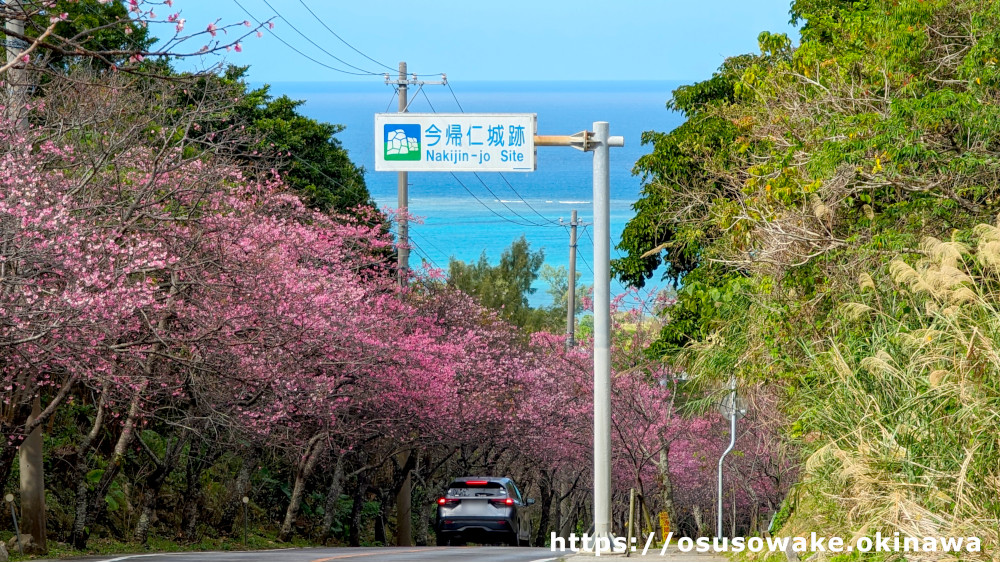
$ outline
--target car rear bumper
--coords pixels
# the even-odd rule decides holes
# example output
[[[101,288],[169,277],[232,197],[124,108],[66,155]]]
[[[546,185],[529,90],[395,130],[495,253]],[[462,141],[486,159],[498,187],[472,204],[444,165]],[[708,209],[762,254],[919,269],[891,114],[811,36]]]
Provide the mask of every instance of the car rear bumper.
[[[452,517],[439,520],[437,527],[437,533],[469,535],[495,533],[509,533],[514,530],[513,522],[507,519],[490,519],[463,517]]]

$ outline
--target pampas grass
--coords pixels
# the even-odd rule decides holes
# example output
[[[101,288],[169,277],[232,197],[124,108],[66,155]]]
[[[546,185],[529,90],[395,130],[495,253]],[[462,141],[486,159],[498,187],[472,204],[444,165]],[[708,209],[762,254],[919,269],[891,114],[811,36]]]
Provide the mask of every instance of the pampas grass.
[[[979,238],[975,246],[929,238],[920,246],[924,256],[912,265],[901,259],[891,261],[888,281],[878,286],[875,273],[860,275],[856,301],[839,308],[844,324],[825,352],[814,359],[818,383],[804,386],[803,404],[814,405],[803,418],[804,427],[824,438],[805,464],[807,485],[841,507],[845,516],[840,533],[854,539],[877,532],[915,536],[975,536],[981,539],[982,552],[956,554],[963,560],[1000,560],[1000,286],[1000,228],[983,224],[974,230]],[[954,560],[956,553],[881,554],[887,558],[902,556],[910,560]]]

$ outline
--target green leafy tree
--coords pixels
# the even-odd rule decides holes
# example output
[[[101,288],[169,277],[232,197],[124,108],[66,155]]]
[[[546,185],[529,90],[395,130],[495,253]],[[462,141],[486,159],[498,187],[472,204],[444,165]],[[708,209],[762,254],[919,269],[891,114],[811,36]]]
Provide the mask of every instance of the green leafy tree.
[[[529,305],[527,297],[537,291],[531,286],[539,276],[539,271],[544,261],[544,251],[533,251],[523,235],[502,253],[499,264],[491,266],[484,252],[476,263],[466,263],[452,258],[449,263],[448,283],[474,297],[485,306],[499,311],[504,318],[524,329],[529,331],[541,329],[546,323],[546,311],[533,309]]]
[[[243,116],[260,135],[260,141],[250,149],[288,155],[278,168],[288,185],[301,194],[306,202],[321,210],[349,210],[360,205],[374,206],[364,180],[364,170],[353,163],[335,135],[344,130],[344,125],[321,122],[298,113],[304,100],[293,100],[287,96],[271,97],[268,85],[252,90],[248,88],[235,111]],[[240,79],[247,68],[228,69],[227,78]]]
[[[909,365],[913,381],[938,368],[930,361],[916,362],[898,334],[917,329],[915,319],[935,319],[957,332],[976,333],[975,326],[939,301],[940,285],[959,279],[960,262],[933,285],[890,288],[864,306],[906,321],[884,337],[843,319],[842,308],[859,287],[894,287],[888,260],[953,259],[975,240],[973,226],[994,223],[1000,204],[997,164],[1000,160],[1000,4],[984,0],[798,0],[792,3],[792,19],[800,24],[801,40],[795,48],[787,36],[764,32],[759,35],[760,53],[729,58],[711,79],[676,90],[667,107],[683,112],[688,121],[671,132],[645,132],[643,139],[652,149],[634,167],[643,180],[643,192],[619,245],[627,256],[612,265],[619,279],[640,286],[663,262],[677,289],[677,303],[664,309],[664,325],[652,350],[701,377],[725,381],[734,374],[744,383],[773,383],[789,390],[783,408],[799,418],[788,431],[790,441],[805,440],[818,488],[838,500],[829,521],[843,523],[887,499],[853,497],[857,483],[844,475],[879,475],[878,490],[897,495],[946,529],[963,529],[994,538],[990,522],[998,520],[996,506],[986,504],[970,516],[945,486],[930,484],[965,480],[962,466],[997,465],[996,451],[991,444],[963,457],[932,446],[936,432],[951,432],[927,420],[903,429],[899,417],[909,409],[937,413],[928,420],[947,419],[950,409],[928,401],[919,384],[896,385],[886,394],[883,383]],[[962,356],[972,362],[979,344],[937,341],[936,361]],[[860,445],[860,421],[882,440],[876,468]],[[885,531],[906,531],[906,521],[871,521]],[[937,303],[912,304],[914,292],[932,293]],[[898,447],[888,436],[904,436],[908,442]],[[838,463],[851,466],[849,471],[834,470]]]
[[[199,77],[199,88],[191,89],[187,97],[179,102],[184,108],[199,105],[204,91],[215,91],[236,100],[230,110],[199,124],[198,136],[207,148],[212,147],[215,136],[237,127],[245,129],[245,140],[232,156],[244,164],[267,173],[275,169],[290,187],[299,194],[308,205],[323,211],[350,212],[358,206],[375,206],[365,184],[363,169],[352,162],[336,135],[345,128],[341,125],[322,122],[300,114],[299,109],[304,102],[284,95],[274,98],[268,85],[254,89],[244,80],[248,67],[229,66],[222,74]]]
[[[117,1],[111,2],[100,2],[96,0],[58,0],[55,5],[36,18],[35,26],[36,30],[44,29],[49,23],[48,14],[69,14],[66,19],[57,23],[50,48],[42,50],[47,56],[47,66],[65,71],[72,67],[83,67],[100,70],[123,65],[134,51],[148,51],[157,41],[149,33],[148,27],[140,25],[130,17],[126,3]],[[75,52],[86,52],[81,55]]]

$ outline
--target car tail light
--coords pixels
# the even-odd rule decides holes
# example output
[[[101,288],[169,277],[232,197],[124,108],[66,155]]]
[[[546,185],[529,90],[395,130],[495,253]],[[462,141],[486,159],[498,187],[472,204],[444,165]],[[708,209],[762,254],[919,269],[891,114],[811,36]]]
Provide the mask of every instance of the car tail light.
[[[514,506],[514,498],[509,498],[497,499],[490,499],[489,502],[495,506],[501,507],[506,506]]]
[[[460,499],[451,499],[442,497],[437,500],[437,505],[447,507],[454,506],[460,503]]]
[[[471,486],[484,486],[488,484],[488,481],[466,481],[466,485]]]

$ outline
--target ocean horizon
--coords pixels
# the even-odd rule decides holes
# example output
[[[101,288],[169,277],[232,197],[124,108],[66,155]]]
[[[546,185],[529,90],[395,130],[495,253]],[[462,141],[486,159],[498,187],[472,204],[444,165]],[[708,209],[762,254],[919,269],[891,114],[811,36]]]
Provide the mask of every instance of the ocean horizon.
[[[568,265],[570,211],[577,210],[580,222],[593,223],[592,155],[569,147],[538,147],[535,172],[487,173],[409,173],[409,211],[422,220],[410,226],[412,268],[419,268],[422,263],[447,271],[450,258],[468,262],[477,261],[483,253],[491,263],[497,263],[503,250],[523,235],[533,250],[543,250],[546,264],[556,267]],[[409,112],[446,113],[477,112],[500,113],[536,113],[539,135],[566,135],[592,129],[594,121],[609,121],[610,135],[623,135],[626,146],[610,149],[612,259],[620,255],[615,246],[627,221],[633,217],[632,204],[638,199],[642,181],[631,172],[637,159],[652,149],[640,143],[642,131],[669,131],[684,121],[681,115],[665,108],[672,91],[686,81],[528,81],[520,82],[453,82],[450,86],[430,85],[409,87]],[[369,82],[272,82],[270,93],[304,101],[301,113],[318,120],[343,125],[345,129],[336,135],[354,162],[364,168],[366,184],[375,202],[383,209],[397,209],[397,178],[394,172],[374,172],[374,113],[395,112],[399,103],[393,88],[378,81]],[[580,285],[593,285],[593,229],[587,226],[578,230],[577,271],[581,273]],[[540,279],[528,301],[533,306],[548,305],[552,301]],[[657,276],[643,290],[665,289]],[[624,293],[626,289],[613,280],[612,295]]]

